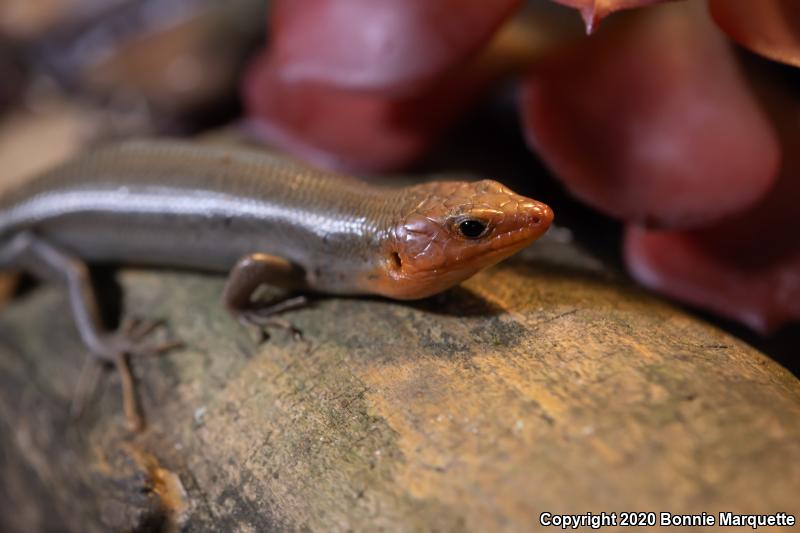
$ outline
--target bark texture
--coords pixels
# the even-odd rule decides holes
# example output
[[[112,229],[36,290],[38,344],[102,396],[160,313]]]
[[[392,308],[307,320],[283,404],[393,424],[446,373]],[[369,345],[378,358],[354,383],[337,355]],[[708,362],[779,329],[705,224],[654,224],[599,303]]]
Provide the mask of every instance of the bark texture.
[[[458,289],[415,305],[372,299],[319,298],[313,306],[284,315],[305,332],[305,343],[277,330],[266,343],[227,316],[219,302],[223,279],[198,274],[126,270],[119,273],[126,314],[163,317],[186,346],[165,356],[133,361],[140,399],[149,426],[140,435],[127,433],[121,411],[118,376],[105,373],[79,419],[70,418],[69,408],[83,363],[83,351],[68,314],[64,294],[53,286],[38,286],[7,305],[0,315],[0,531],[214,530],[237,531],[300,530],[532,530],[542,511],[797,512],[800,477],[800,382],[756,350],[619,280],[570,244],[549,239],[518,257],[475,277]]]

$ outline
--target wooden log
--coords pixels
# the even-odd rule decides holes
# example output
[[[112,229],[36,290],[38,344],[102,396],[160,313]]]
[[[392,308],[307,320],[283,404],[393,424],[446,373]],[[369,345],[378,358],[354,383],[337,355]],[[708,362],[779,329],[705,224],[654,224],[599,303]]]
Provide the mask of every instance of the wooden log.
[[[571,244],[550,239],[441,296],[415,304],[356,298],[324,298],[285,316],[304,331],[305,342],[277,330],[266,343],[227,316],[219,302],[222,278],[187,273],[126,270],[120,273],[126,314],[164,317],[186,346],[165,356],[133,361],[147,427],[140,435],[127,433],[121,411],[118,376],[106,372],[79,419],[70,418],[69,408],[83,364],[83,351],[68,314],[64,294],[54,287],[38,286],[5,307],[0,318],[0,531],[213,530],[217,531],[320,530],[533,530],[541,512],[659,511],[686,512],[796,512],[800,481],[800,384],[791,374],[747,345],[648,295],[614,276]]]

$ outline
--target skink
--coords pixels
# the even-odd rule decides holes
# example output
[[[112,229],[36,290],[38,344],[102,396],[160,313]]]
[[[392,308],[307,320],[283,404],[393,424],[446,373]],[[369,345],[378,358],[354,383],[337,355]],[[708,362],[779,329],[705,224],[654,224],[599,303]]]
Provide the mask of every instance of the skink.
[[[141,341],[128,335],[104,332],[84,262],[114,262],[181,267],[229,272],[223,300],[232,312],[249,320],[266,314],[251,298],[256,289],[265,282],[296,290],[340,294],[374,294],[396,299],[422,298],[444,290],[525,247],[545,232],[554,216],[545,204],[520,196],[495,181],[435,182],[403,188],[378,187],[352,178],[309,168],[289,160],[250,149],[211,146],[164,139],[148,141],[131,141],[90,152],[0,196],[0,268],[24,268],[65,283],[80,336],[92,354],[103,360],[119,360],[120,354],[141,351]]]

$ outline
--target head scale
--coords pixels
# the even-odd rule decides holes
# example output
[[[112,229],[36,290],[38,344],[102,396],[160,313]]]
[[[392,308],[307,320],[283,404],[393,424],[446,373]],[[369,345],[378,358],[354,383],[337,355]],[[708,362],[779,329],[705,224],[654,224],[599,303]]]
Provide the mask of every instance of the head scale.
[[[501,184],[490,179],[477,182],[435,182],[414,187],[407,196],[410,200],[405,212],[390,232],[390,237],[386,242],[384,271],[377,292],[393,298],[404,299],[422,298],[446,289],[522,249],[543,234],[549,226],[553,217],[551,209],[544,204],[517,194]]]

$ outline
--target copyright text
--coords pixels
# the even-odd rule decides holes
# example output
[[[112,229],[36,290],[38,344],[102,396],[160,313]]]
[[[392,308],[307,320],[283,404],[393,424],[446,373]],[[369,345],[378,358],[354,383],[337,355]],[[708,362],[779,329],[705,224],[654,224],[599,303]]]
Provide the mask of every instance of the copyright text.
[[[675,514],[668,512],[611,512],[576,514],[560,514],[544,512],[539,515],[539,525],[546,527],[553,527],[563,529],[574,529],[583,528],[600,529],[604,527],[708,527],[712,526],[757,528],[764,527],[794,526],[797,522],[795,515],[782,512],[771,514],[738,514],[730,512],[687,514]]]

